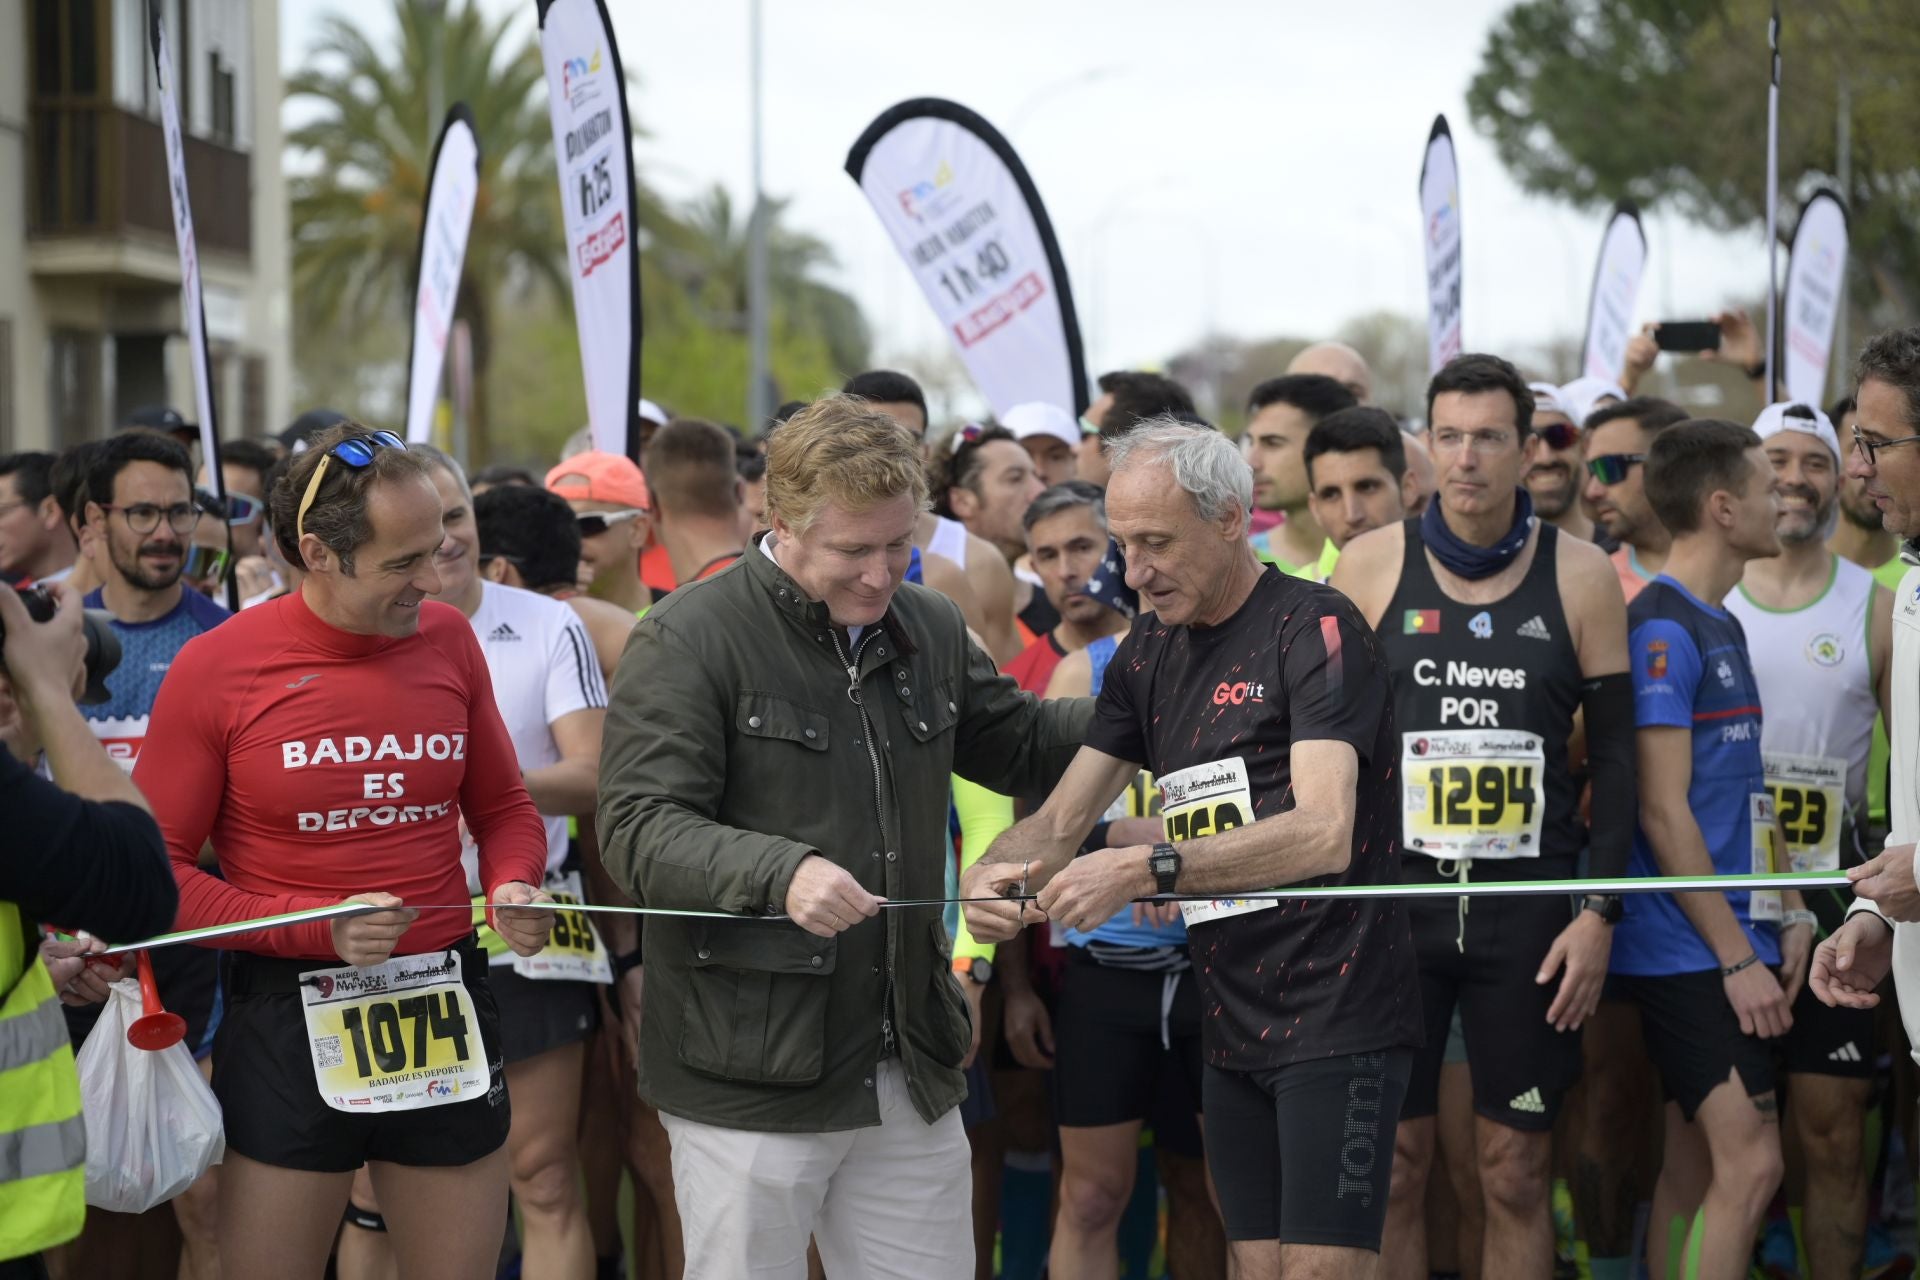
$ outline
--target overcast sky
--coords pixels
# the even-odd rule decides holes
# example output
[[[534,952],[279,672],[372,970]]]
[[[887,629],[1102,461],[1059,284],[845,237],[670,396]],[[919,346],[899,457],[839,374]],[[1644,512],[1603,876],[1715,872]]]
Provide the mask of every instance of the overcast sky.
[[[1605,216],[1522,194],[1467,118],[1464,97],[1488,29],[1508,0],[1350,0],[1341,6],[1266,0],[976,0],[961,7],[883,0],[765,3],[765,189],[792,199],[792,222],[828,240],[841,260],[834,281],[857,297],[875,329],[879,355],[936,348],[943,336],[869,206],[841,167],[849,146],[875,114],[902,98],[941,95],[973,107],[1009,135],[1034,177],[1062,242],[1094,370],[1159,362],[1210,330],[1251,338],[1328,333],[1355,315],[1381,309],[1425,315],[1416,175],[1433,114],[1448,115],[1459,151],[1465,265],[1464,332],[1468,348],[1531,347],[1581,330]],[[737,193],[750,192],[748,0],[680,4],[609,0],[623,59],[640,86],[629,107],[650,135],[636,148],[644,179],[670,197],[687,197],[718,181]],[[1718,237],[1659,213],[1646,221],[1651,253],[1639,306],[1640,320],[1694,318],[1764,287],[1759,234]],[[301,66],[323,12],[351,12],[376,43],[393,35],[391,11],[379,1],[283,0],[282,65]],[[481,0],[490,11],[524,11],[523,30],[533,32],[533,1]]]

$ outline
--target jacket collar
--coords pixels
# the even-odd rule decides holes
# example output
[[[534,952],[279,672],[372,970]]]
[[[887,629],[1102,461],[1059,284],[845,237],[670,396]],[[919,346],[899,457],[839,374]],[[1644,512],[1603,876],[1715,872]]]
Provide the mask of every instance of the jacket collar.
[[[772,598],[776,608],[806,627],[818,631],[833,628],[827,606],[823,602],[810,600],[806,594],[775,560],[765,552],[762,542],[773,536],[770,531],[756,537],[742,558],[750,578]],[[901,623],[891,602],[878,625],[890,635],[902,655],[916,654],[917,648]]]

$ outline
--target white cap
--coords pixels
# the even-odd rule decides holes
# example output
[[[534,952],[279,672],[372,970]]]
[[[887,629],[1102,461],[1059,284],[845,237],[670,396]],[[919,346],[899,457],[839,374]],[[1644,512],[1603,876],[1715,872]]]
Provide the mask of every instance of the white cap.
[[[639,401],[638,410],[638,417],[643,420],[652,422],[658,425],[665,425],[669,420],[669,416],[660,406],[648,399],[643,398]]]
[[[1762,442],[1783,431],[1792,431],[1816,437],[1833,453],[1836,466],[1843,466],[1845,461],[1836,432],[1830,420],[1817,406],[1796,402],[1779,402],[1765,407],[1754,422],[1752,429]]]
[[[1058,406],[1044,402],[1029,402],[1010,408],[1002,418],[1002,425],[1014,435],[1016,439],[1023,442],[1036,436],[1051,436],[1073,449],[1080,444],[1081,434],[1074,418]]]
[[[1580,377],[1559,388],[1558,399],[1563,409],[1577,426],[1584,426],[1586,418],[1599,406],[1598,402],[1605,397],[1623,401],[1629,398],[1626,392],[1615,383],[1596,377]]]
[[[1559,387],[1555,384],[1544,382],[1529,382],[1528,386],[1534,395],[1536,412],[1546,410],[1566,414],[1566,410],[1561,401]]]

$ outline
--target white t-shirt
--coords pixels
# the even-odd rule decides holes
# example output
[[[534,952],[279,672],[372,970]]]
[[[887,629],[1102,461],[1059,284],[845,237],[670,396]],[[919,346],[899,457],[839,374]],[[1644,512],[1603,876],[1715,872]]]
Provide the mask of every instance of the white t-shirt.
[[[482,602],[470,620],[488,664],[496,704],[512,740],[520,767],[524,772],[557,763],[562,757],[550,726],[564,716],[582,709],[607,707],[608,695],[595,650],[576,613],[562,602],[536,593],[489,582],[483,584]],[[542,814],[547,836],[547,872],[556,872],[564,862],[568,851],[568,818]],[[476,848],[469,841],[463,850],[471,892],[479,892]]]

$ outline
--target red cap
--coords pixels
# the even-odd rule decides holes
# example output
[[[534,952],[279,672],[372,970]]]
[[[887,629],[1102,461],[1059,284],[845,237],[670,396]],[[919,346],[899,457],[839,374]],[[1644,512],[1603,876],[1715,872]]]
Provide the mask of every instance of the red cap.
[[[546,488],[565,498],[611,503],[642,510],[650,510],[650,495],[640,468],[626,456],[591,450],[568,458],[550,470],[545,477]]]

